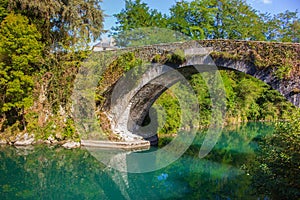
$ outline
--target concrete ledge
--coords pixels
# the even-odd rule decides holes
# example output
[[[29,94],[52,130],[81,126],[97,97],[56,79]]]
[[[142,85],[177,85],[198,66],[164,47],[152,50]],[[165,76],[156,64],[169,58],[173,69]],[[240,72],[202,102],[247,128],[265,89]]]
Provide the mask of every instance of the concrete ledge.
[[[107,148],[114,149],[133,150],[142,149],[146,150],[150,148],[150,142],[148,141],[142,140],[128,141],[116,142],[108,141],[90,140],[81,140],[81,146],[88,147]]]

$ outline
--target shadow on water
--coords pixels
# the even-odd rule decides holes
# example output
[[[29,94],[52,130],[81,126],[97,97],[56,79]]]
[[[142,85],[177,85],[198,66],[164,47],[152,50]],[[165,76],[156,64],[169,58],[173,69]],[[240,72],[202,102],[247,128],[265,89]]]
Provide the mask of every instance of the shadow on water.
[[[265,194],[255,194],[251,182],[252,174],[245,170],[255,160],[256,140],[265,135],[270,134],[274,131],[271,125],[255,123],[248,123],[247,125],[226,128],[212,151],[203,159],[199,159],[198,153],[205,136],[205,132],[198,134],[193,143],[183,156],[170,165],[157,171],[145,173],[129,173],[117,171],[105,165],[93,156],[85,149],[78,149],[68,150],[56,147],[37,146],[33,148],[17,148],[6,146],[0,146],[0,199],[183,199],[251,199],[266,198]],[[100,157],[105,157],[106,152],[102,150]],[[156,158],[153,162],[158,163],[162,158]],[[130,152],[126,152],[125,158],[130,156]],[[156,151],[156,148],[152,148],[148,151]]]

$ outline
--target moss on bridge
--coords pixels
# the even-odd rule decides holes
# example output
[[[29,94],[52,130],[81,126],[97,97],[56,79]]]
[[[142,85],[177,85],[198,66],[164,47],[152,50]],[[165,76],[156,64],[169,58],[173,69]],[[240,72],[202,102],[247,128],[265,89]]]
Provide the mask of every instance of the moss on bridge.
[[[211,47],[215,50],[210,55],[215,59],[220,58],[238,60],[244,61],[252,63],[260,70],[266,68],[272,68],[276,70],[274,75],[280,79],[287,79],[295,77],[300,75],[300,43],[285,43],[271,42],[249,41],[243,41],[221,40],[202,40],[197,42],[204,47]]]

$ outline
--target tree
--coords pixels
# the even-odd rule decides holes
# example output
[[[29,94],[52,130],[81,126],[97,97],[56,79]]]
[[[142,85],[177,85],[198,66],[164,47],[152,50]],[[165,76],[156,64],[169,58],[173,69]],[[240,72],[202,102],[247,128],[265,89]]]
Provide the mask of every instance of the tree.
[[[263,19],[264,23],[264,34],[266,35],[266,39],[270,41],[291,42],[300,42],[300,20],[297,15],[298,15],[298,11],[293,12],[289,11],[285,11],[284,13],[280,13],[272,16],[269,14],[261,14],[261,18]]]
[[[259,154],[257,158],[257,162],[252,169],[254,176],[254,184],[258,191],[258,192],[269,193],[272,199],[297,199],[300,194],[299,186],[300,170],[300,145],[299,147],[300,139],[300,113],[299,110],[290,115],[287,119],[287,121],[281,122],[277,122],[275,128],[275,133],[264,138],[262,140],[259,145]]]
[[[37,30],[36,25],[30,25],[27,18],[18,14],[11,13],[3,20],[0,26],[0,88],[1,92],[0,105],[0,115],[6,114],[17,113],[15,117],[23,115],[25,109],[31,106],[33,102],[32,93],[34,84],[32,75],[39,70],[42,59],[43,61],[42,54],[44,46],[40,40],[42,35]],[[13,124],[16,119],[14,117],[11,121]]]
[[[90,41],[97,40],[104,31],[103,28],[103,13],[100,6],[101,0],[27,0],[8,0],[8,11],[17,13],[27,17],[30,24],[34,24],[37,30],[41,35],[41,40],[45,45],[43,50],[45,62],[43,70],[51,74],[51,79],[47,85],[47,99],[53,110],[51,110],[55,113],[58,107],[67,105],[70,100],[73,80],[74,80],[76,71],[81,62],[87,55]]]
[[[11,124],[20,129],[29,127],[31,122],[35,120],[39,122],[39,128],[44,128],[48,124],[53,124],[53,119],[48,118],[48,120],[43,119],[43,112],[50,112],[55,117],[59,108],[63,108],[66,114],[62,120],[57,119],[56,127],[69,127],[68,120],[70,113],[70,103],[73,84],[78,68],[83,60],[88,54],[89,43],[98,39],[103,32],[103,13],[100,6],[101,0],[0,0],[0,92],[0,129],[10,134],[16,134],[9,131]],[[36,102],[32,108],[34,96],[41,92],[47,97],[43,102]],[[42,84],[41,80],[48,83],[43,87],[38,87]],[[37,118],[35,113],[39,113]]]
[[[299,42],[300,38],[300,20],[297,16],[297,11],[295,12],[286,11],[286,12],[275,15],[273,19],[276,23],[276,27],[275,29],[277,32],[277,36],[279,41],[286,42]]]
[[[258,14],[256,10],[254,10],[251,6],[247,4],[245,0],[231,0],[225,1],[222,5],[224,14],[225,10],[226,15],[223,14],[223,20],[221,18],[222,24],[221,29],[223,29],[224,33],[223,37],[227,39],[233,39],[256,40],[265,40],[263,33],[261,29],[263,22]]]
[[[98,39],[103,32],[103,13],[100,6],[101,0],[0,0],[0,23],[2,20],[0,34],[0,125],[9,125],[7,126],[2,126],[2,130],[13,124],[21,124],[17,121],[23,122],[18,128],[25,128],[25,114],[27,122],[35,121],[27,116],[35,116],[32,112],[45,112],[45,107],[51,107],[50,111],[55,116],[58,109],[62,107],[68,114],[63,117],[68,118],[72,90],[73,84],[78,67],[89,52],[88,50],[90,41]],[[46,77],[42,80],[48,82],[44,92],[47,97],[41,106],[35,107],[29,110],[34,100],[32,96],[42,91],[33,91],[34,88],[40,88],[40,77]],[[57,126],[68,126],[63,119],[59,121],[64,121]],[[51,120],[39,120],[44,122],[39,126],[43,126]]]
[[[227,39],[250,40],[262,40],[288,42],[300,42],[300,20],[297,16],[298,12],[287,11],[273,16],[267,13],[260,13],[254,9],[244,0],[202,0],[184,1],[186,0],[177,1],[175,5],[171,7],[169,15],[163,15],[156,10],[150,9],[147,5],[139,0],[134,1],[127,0],[125,7],[120,13],[114,15],[117,19],[117,26],[113,28],[115,34],[128,30],[144,27],[153,27],[168,28],[180,32],[193,39]]]
[[[147,44],[145,42],[139,43],[141,41],[141,37],[145,39],[142,41],[148,41],[147,45],[148,44],[154,44],[151,41],[159,35],[162,36],[162,34],[158,34],[153,30],[149,29],[149,27],[153,28],[158,27],[166,27],[167,24],[166,17],[156,10],[154,9],[150,9],[147,4],[143,3],[139,0],[131,1],[133,0],[125,0],[125,8],[119,13],[114,15],[117,19],[116,23],[118,26],[112,28],[113,32],[112,33],[116,41],[117,46],[134,46],[143,45]]]
[[[172,7],[170,9],[169,25],[168,27],[174,30],[179,31],[189,36],[194,39],[204,39],[211,34],[212,30],[213,18],[211,14],[215,8],[209,6],[204,8],[203,4],[211,5],[211,1],[205,1],[192,1],[191,3],[183,1],[178,2]]]
[[[243,0],[195,0],[190,2],[182,1],[178,2],[170,9],[171,15],[169,19],[170,24],[170,28],[180,31],[183,33],[188,35],[194,39],[236,39],[259,40],[263,40],[264,36],[261,29],[262,21],[256,11]]]
[[[36,24],[38,30],[42,33],[43,41],[47,43],[52,51],[65,50],[65,45],[68,47],[86,47],[91,40],[97,40],[103,32],[103,13],[100,6],[101,0],[29,0],[9,0],[9,9],[26,16],[30,19],[30,22]]]
[[[142,3],[141,0],[136,0],[134,1],[130,0],[126,0],[125,3],[125,8],[119,13],[114,15],[117,19],[116,23],[118,26],[112,28],[114,32],[115,30],[116,35],[119,32],[130,30],[138,28],[151,27],[165,27],[167,23],[165,17],[159,12],[155,9],[150,9],[147,5],[146,3]]]

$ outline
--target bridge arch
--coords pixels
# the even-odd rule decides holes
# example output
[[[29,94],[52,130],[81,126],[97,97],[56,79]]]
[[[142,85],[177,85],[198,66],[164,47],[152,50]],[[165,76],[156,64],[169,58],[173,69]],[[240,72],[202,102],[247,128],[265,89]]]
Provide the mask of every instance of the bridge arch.
[[[215,71],[225,69],[239,71],[250,75],[261,80],[269,85],[274,89],[278,91],[296,106],[300,107],[300,92],[297,91],[300,89],[300,79],[279,79],[274,75],[276,68],[272,67],[260,68],[254,64],[254,60],[232,58],[224,56],[217,56],[213,53],[221,49],[217,46],[216,48],[206,44],[211,53],[207,54],[200,53],[196,56],[192,56],[186,55],[184,62],[168,62],[163,64],[157,63],[152,63],[153,67],[144,76],[144,81],[137,85],[131,84],[132,88],[126,88],[126,80],[122,82],[122,76],[119,76],[110,86],[106,88],[105,95],[106,100],[101,107],[101,111],[107,116],[111,124],[111,129],[115,132],[120,132],[120,129],[125,130],[125,136],[132,133],[135,133],[147,139],[149,135],[143,135],[135,128],[141,126],[153,103],[166,89],[175,83],[192,75],[201,72]],[[189,41],[191,42],[157,45],[121,50],[114,59],[126,52],[133,52],[136,57],[151,63],[157,55],[174,54],[178,49],[182,51],[191,52],[199,47],[199,42]],[[218,66],[212,70],[211,65]],[[109,54],[115,54],[115,51],[110,51]],[[179,72],[182,76],[176,76]],[[223,45],[224,41],[219,42]]]
[[[182,63],[164,63],[171,68],[164,71],[164,66],[157,64],[152,66],[152,68],[148,73],[153,75],[144,79],[148,79],[136,88],[137,88],[132,96],[129,101],[129,108],[120,109],[118,106],[118,111],[128,109],[128,112],[125,112],[126,117],[116,123],[123,124],[117,128],[120,129],[126,129],[132,133],[143,137],[144,139],[149,140],[154,144],[156,143],[158,139],[156,133],[156,129],[152,128],[156,126],[150,126],[151,129],[143,128],[144,119],[149,115],[149,111],[154,102],[171,86],[183,79],[187,79],[195,74],[203,72],[214,72],[217,70],[232,70],[242,72],[252,76],[266,83],[286,96],[287,94],[282,92],[280,89],[280,82],[277,78],[273,76],[273,70],[268,68],[260,70],[252,63],[248,61],[219,58],[213,59],[209,54],[204,56],[201,54],[198,56],[186,57],[186,60]],[[125,99],[122,95],[118,98]],[[178,72],[183,76],[177,76]],[[123,86],[127,84],[121,83],[119,84]],[[217,68],[211,67],[216,64]],[[110,118],[114,118],[112,115]]]
[[[157,144],[158,138],[156,132],[156,125],[149,126],[143,127],[143,123],[146,117],[152,119],[156,117],[152,116],[150,109],[155,101],[168,89],[173,85],[180,81],[184,78],[189,79],[193,75],[204,72],[212,72],[209,65],[201,64],[196,64],[194,65],[183,65],[177,68],[176,71],[183,75],[181,76],[173,76],[172,71],[168,73],[163,74],[150,81],[142,87],[137,91],[130,101],[131,104],[127,126],[127,129],[134,134],[141,136],[145,139],[150,141],[153,145]],[[256,72],[256,67],[251,63],[240,61],[235,61],[229,60],[226,62],[218,63],[217,70],[231,70],[244,73],[252,76],[268,84],[273,88],[275,88],[277,82],[272,82],[273,79],[270,76],[271,73],[267,71],[262,71]]]

